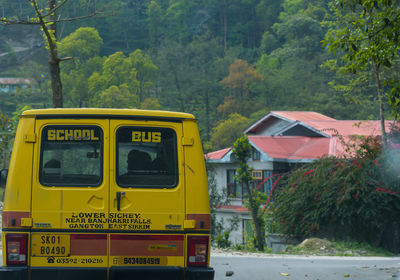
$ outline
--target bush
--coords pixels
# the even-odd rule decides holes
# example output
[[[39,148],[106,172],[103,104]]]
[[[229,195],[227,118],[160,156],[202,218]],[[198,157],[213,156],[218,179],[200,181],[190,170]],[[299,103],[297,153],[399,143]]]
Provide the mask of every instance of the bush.
[[[279,223],[281,232],[300,238],[316,236],[340,239],[350,239],[364,242],[396,252],[400,252],[400,224],[398,220],[400,213],[399,193],[400,189],[399,177],[400,173],[400,145],[389,143],[384,151],[381,144],[377,138],[367,137],[358,143],[353,153],[354,157],[345,159],[330,157],[323,158],[310,164],[304,166],[285,176],[274,191],[274,200],[271,206],[273,213],[274,220]]]
[[[228,248],[232,246],[232,242],[230,240],[229,242],[230,232],[228,231],[226,231],[222,234],[217,235],[216,239],[217,247],[222,248]]]

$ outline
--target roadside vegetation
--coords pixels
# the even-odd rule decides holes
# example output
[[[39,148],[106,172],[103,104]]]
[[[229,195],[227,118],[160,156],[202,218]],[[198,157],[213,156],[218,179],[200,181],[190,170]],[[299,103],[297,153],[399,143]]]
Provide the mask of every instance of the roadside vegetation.
[[[281,254],[305,255],[326,256],[372,256],[391,257],[396,255],[389,251],[385,250],[381,248],[374,247],[366,243],[361,243],[353,241],[330,241],[326,239],[310,238],[305,240],[300,244],[295,246],[289,245]]]
[[[354,241],[331,241],[326,239],[314,238],[309,238],[297,245],[288,245],[286,249],[280,252],[273,253],[272,248],[267,248],[263,251],[256,250],[253,246],[246,246],[240,245],[225,247],[227,246],[219,246],[213,247],[213,252],[221,252],[235,254],[257,253],[260,254],[274,254],[297,255],[320,256],[350,256],[354,257],[361,256],[367,257],[371,256],[388,257],[393,257],[397,255],[382,248],[372,246],[366,243],[361,243]],[[221,244],[225,245],[226,243]]]
[[[273,212],[273,219],[279,226],[279,231],[284,234],[302,240],[311,237],[323,237],[336,240],[354,240],[358,242],[364,242],[376,247],[380,247],[393,252],[400,252],[400,226],[398,219],[400,212],[399,198],[400,188],[399,174],[400,146],[395,137],[384,145],[378,137],[359,137],[347,144],[349,156],[345,158],[328,157],[318,160],[304,166],[284,176],[279,183],[273,194],[273,201],[268,209]]]

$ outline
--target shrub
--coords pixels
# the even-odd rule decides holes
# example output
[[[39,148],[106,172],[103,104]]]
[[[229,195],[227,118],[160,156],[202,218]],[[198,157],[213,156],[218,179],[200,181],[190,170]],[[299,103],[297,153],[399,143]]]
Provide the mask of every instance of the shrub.
[[[285,176],[275,190],[273,203],[269,206],[273,209],[274,220],[280,224],[280,228],[283,233],[301,238],[314,236],[329,237],[339,239],[351,239],[382,247],[395,252],[400,252],[400,242],[398,237],[400,233],[400,226],[398,219],[400,212],[399,194],[400,188],[399,176],[400,172],[400,145],[390,144],[383,150],[379,139],[372,137],[367,137],[358,142],[352,158],[347,158],[326,157],[304,166]]]

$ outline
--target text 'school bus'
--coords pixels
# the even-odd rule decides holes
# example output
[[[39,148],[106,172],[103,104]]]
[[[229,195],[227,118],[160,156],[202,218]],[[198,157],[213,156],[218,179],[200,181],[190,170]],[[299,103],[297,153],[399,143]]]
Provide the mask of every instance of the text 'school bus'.
[[[63,279],[81,280],[97,279],[214,279],[214,270],[209,266],[210,256],[210,213],[206,173],[201,144],[196,121],[192,115],[183,113],[121,109],[45,109],[25,111],[20,118],[9,167],[4,198],[2,243],[3,253],[3,265],[0,269],[0,279],[24,280]],[[2,170],[3,179],[6,172]]]

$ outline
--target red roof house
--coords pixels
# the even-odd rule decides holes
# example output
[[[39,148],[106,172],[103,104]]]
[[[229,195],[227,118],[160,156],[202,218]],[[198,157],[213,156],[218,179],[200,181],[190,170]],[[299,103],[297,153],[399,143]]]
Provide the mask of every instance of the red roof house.
[[[381,136],[381,130],[380,121],[337,120],[315,112],[287,111],[272,111],[243,131],[247,135],[253,150],[252,157],[248,163],[253,169],[254,186],[261,186],[260,190],[268,193],[271,189],[275,176],[283,172],[287,172],[301,164],[311,162],[324,156],[348,156],[344,144],[355,136]],[[250,219],[248,212],[243,205],[243,199],[246,195],[244,189],[234,181],[235,171],[238,167],[237,160],[233,157],[231,147],[212,152],[205,155],[206,160],[213,168],[216,185],[219,190],[227,193],[230,204],[217,208],[217,216],[227,218],[237,214],[243,219],[242,229],[232,236],[238,242],[244,242],[244,236],[240,233],[245,231],[245,225]],[[390,131],[395,122],[385,121],[386,131]]]

